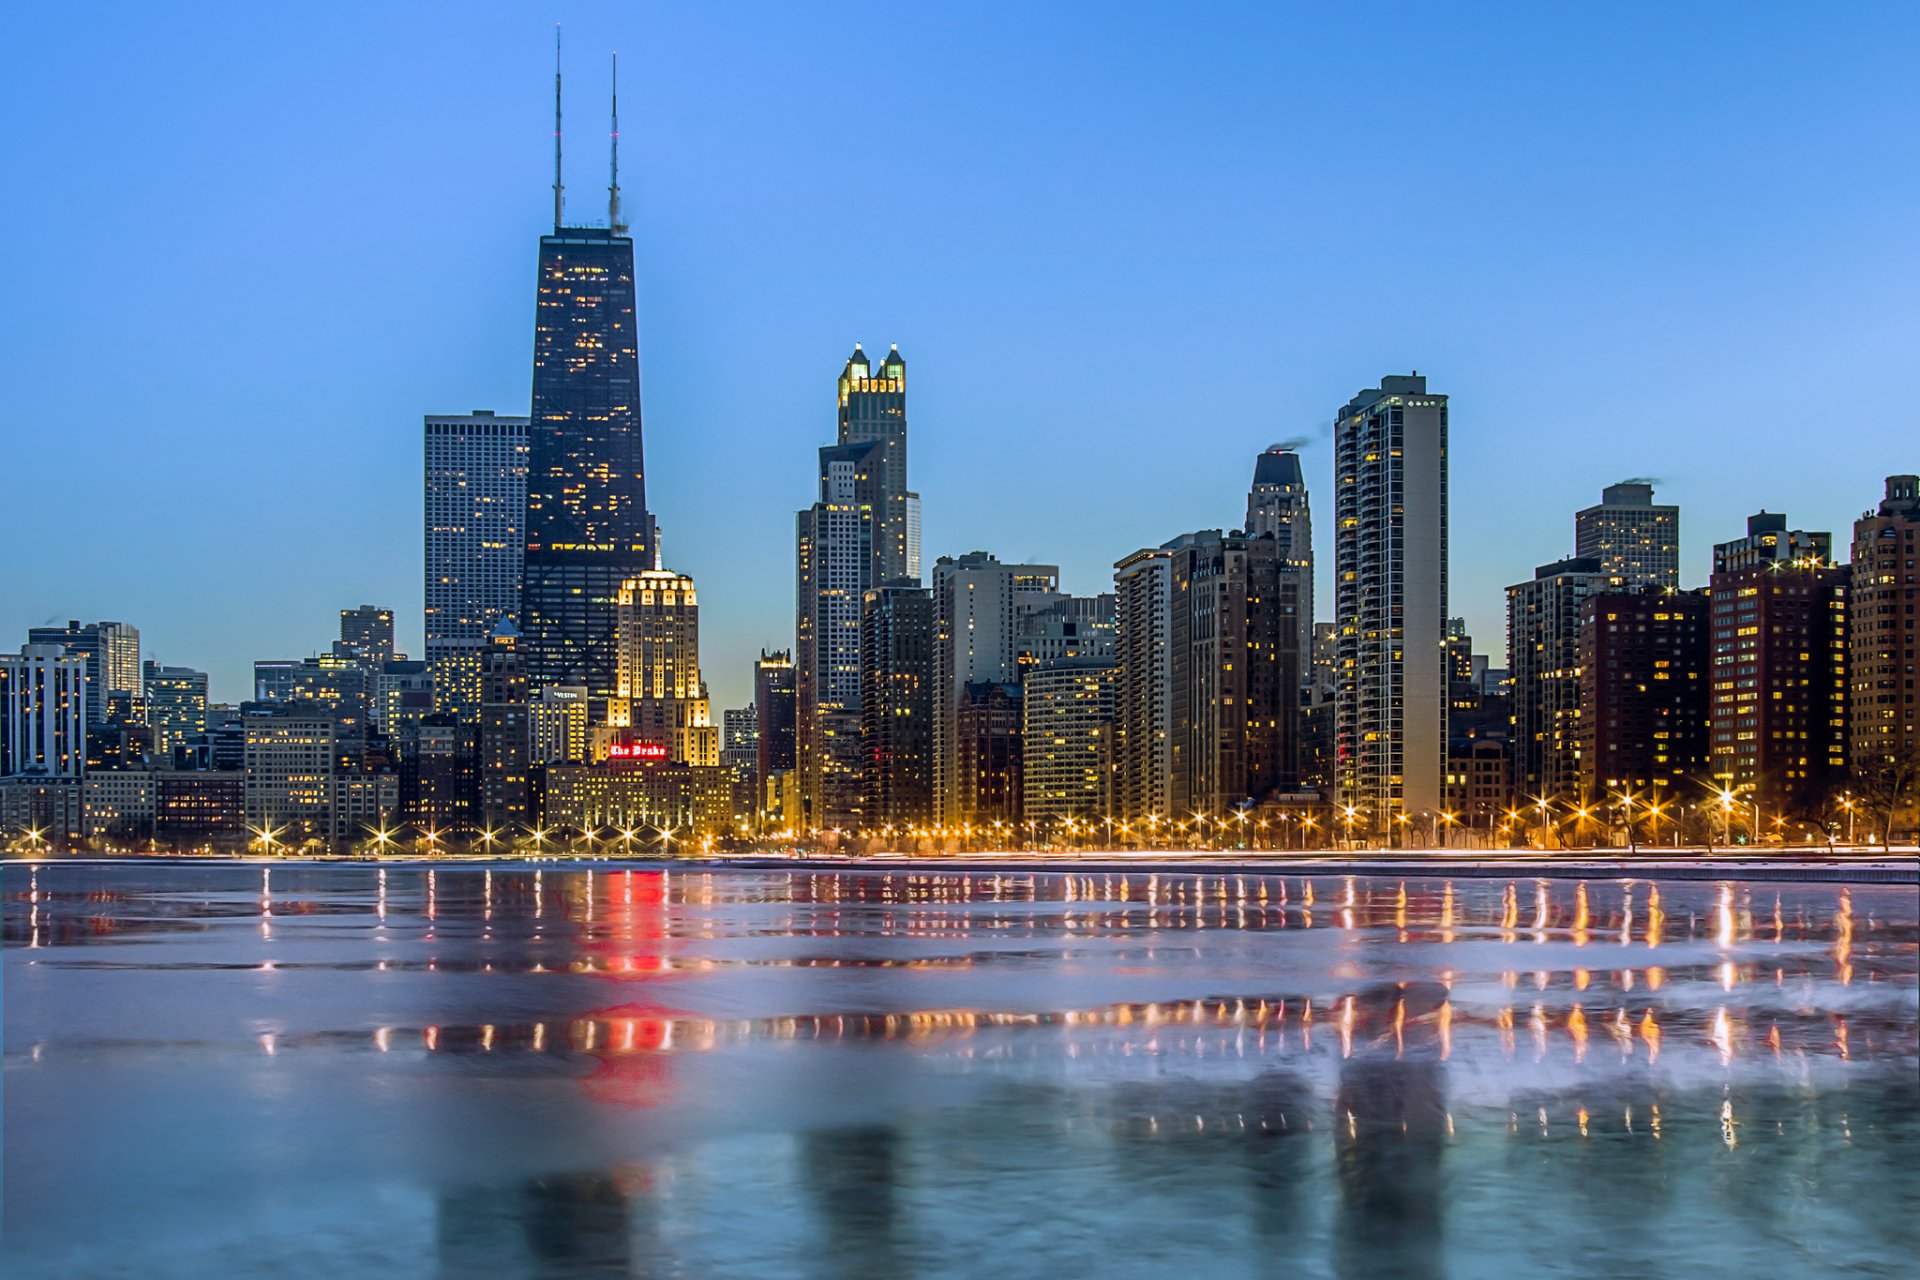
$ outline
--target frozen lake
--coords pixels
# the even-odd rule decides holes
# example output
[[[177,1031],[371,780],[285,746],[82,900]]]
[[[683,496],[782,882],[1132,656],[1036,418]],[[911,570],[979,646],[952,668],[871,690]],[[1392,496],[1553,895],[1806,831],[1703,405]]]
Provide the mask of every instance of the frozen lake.
[[[1633,1276],[1906,1274],[1920,1245],[1920,1097],[1914,888],[1817,884],[1193,875],[168,865],[5,867],[5,1272],[9,1277],[344,1276]]]

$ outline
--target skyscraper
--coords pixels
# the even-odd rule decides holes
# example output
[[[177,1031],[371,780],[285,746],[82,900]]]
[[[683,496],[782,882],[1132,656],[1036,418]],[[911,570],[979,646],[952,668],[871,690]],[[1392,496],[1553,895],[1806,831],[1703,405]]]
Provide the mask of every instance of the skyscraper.
[[[510,837],[513,827],[533,820],[529,687],[519,635],[511,620],[503,618],[495,625],[487,648],[480,657],[481,695],[479,746],[479,805],[481,820],[490,827],[502,827]]]
[[[1575,513],[1575,556],[1597,559],[1611,590],[1637,591],[1644,587],[1679,588],[1679,509],[1677,505],[1655,505],[1651,480],[1629,480],[1604,488],[1600,503]]]
[[[1522,797],[1585,802],[1598,798],[1581,792],[1581,622],[1586,599],[1607,589],[1609,580],[1598,557],[1574,557],[1538,567],[1532,579],[1507,588],[1509,662],[1512,696],[1513,780]]]
[[[1710,743],[1711,626],[1709,594],[1704,590],[1682,592],[1650,588],[1629,592],[1606,591],[1589,596],[1583,607],[1580,637],[1580,762],[1582,794],[1599,802],[1621,793],[1661,806],[1699,799],[1698,781],[1707,774]],[[1677,808],[1665,814],[1678,819]]]
[[[393,612],[389,609],[373,605],[362,605],[352,609],[343,609],[340,614],[340,638],[333,647],[335,656],[346,658],[372,665],[395,657]]]
[[[1425,377],[1385,376],[1379,388],[1361,391],[1339,411],[1335,424],[1337,669],[1335,771],[1336,800],[1357,810],[1355,828],[1392,832],[1399,817],[1435,813],[1441,808],[1448,732],[1444,641],[1448,602],[1447,511],[1448,397],[1428,392]]]
[[[1051,828],[1066,819],[1096,825],[1115,817],[1111,803],[1116,663],[1111,656],[1050,658],[1024,673],[1021,689],[1022,810],[1026,821]]]
[[[648,570],[622,584],[617,599],[618,653],[616,691],[609,703],[606,723],[612,728],[626,730],[630,741],[664,746],[668,763],[715,767],[720,763],[720,733],[712,720],[709,694],[700,668],[698,596],[691,576],[666,570]]]
[[[1167,545],[1171,553],[1169,649],[1171,814],[1223,819],[1231,809],[1256,804],[1297,786],[1300,671],[1294,571],[1282,563],[1273,537],[1250,537],[1213,530],[1184,535]]]
[[[55,779],[79,779],[84,772],[86,755],[87,658],[55,644],[27,643],[17,655],[0,655],[0,777],[29,777]]]
[[[936,819],[950,826],[969,821],[969,796],[979,790],[962,769],[958,713],[971,685],[1013,684],[1018,681],[1018,630],[1021,615],[1059,600],[1058,566],[1005,564],[987,552],[974,551],[958,557],[942,557],[934,566],[932,587],[935,622],[934,681],[934,750]],[[999,708],[1000,703],[986,697],[979,706]],[[1017,735],[1019,720],[1016,707],[1011,723]],[[998,710],[986,719],[999,725]],[[1017,805],[1010,816],[1018,818]]]
[[[865,592],[878,581],[875,531],[884,493],[880,472],[885,453],[879,441],[822,447],[819,451],[818,501],[797,515],[796,645],[797,687],[797,754],[804,823],[813,829],[857,826],[861,797],[860,747],[860,620]]]
[[[755,664],[756,763],[755,786],[758,807],[764,816],[778,808],[778,794],[770,792],[770,785],[777,787],[782,779],[796,767],[796,699],[795,666],[790,653],[782,651],[762,651]]]
[[[207,673],[183,667],[164,666],[150,660],[144,664],[143,685],[149,723],[153,727],[155,755],[163,762],[171,762],[175,748],[206,729]]]
[[[875,521],[876,584],[920,579],[918,494],[908,491],[908,441],[904,363],[895,345],[876,371],[858,342],[838,378],[838,445],[879,444],[881,449],[878,465],[879,497]]]
[[[89,729],[104,724],[114,694],[139,696],[141,686],[140,634],[137,628],[125,623],[106,621],[84,624],[72,619],[65,627],[48,626],[29,628],[27,639],[28,644],[57,644],[84,661],[87,688],[85,712]]]
[[[1138,551],[1115,564],[1116,619],[1115,766],[1115,814],[1124,821],[1145,822],[1172,814],[1171,766],[1171,591],[1172,551],[1164,547]]]
[[[1297,451],[1282,445],[1274,445],[1258,456],[1247,505],[1245,531],[1250,537],[1273,536],[1283,567],[1294,575],[1299,636],[1296,650],[1301,656],[1301,680],[1306,681],[1312,647],[1314,604],[1312,528],[1309,498]]]
[[[869,828],[881,825],[900,827],[927,822],[932,814],[932,680],[933,607],[928,590],[909,578],[867,590],[864,597],[861,630],[862,680],[861,726],[862,814]]]
[[[607,228],[564,226],[559,155],[558,78],[556,73],[555,231],[540,239],[530,424],[525,564],[520,624],[531,685],[584,685],[596,701],[614,695],[618,677],[617,608],[622,584],[657,566],[655,531],[645,492],[633,245],[620,221],[616,149]]]
[[[528,418],[478,411],[462,416],[429,415],[425,419],[425,656],[433,678],[437,708],[476,723],[480,705],[479,662],[495,623],[520,616],[526,535]]]
[[[1850,747],[1854,782],[1873,804],[1907,815],[1920,800],[1920,696],[1915,690],[1916,648],[1920,643],[1920,576],[1915,570],[1920,553],[1920,476],[1887,476],[1885,497],[1876,510],[1863,515],[1854,526],[1850,599]]]

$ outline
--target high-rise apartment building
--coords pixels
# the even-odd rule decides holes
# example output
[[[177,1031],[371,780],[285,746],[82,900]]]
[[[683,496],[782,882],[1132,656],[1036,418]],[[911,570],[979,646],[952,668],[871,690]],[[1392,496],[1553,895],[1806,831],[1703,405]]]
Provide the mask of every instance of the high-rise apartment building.
[[[153,747],[155,756],[165,763],[172,760],[175,749],[206,730],[206,712],[209,686],[207,673],[183,667],[165,666],[148,659],[144,664],[143,685],[148,721],[153,730]]]
[[[1122,821],[1143,822],[1172,814],[1172,604],[1172,551],[1164,547],[1138,551],[1115,564],[1116,634],[1114,811]]]
[[[618,228],[563,227],[556,220],[554,232],[540,239],[527,483],[526,547],[519,621],[531,685],[584,685],[595,700],[614,696],[618,678],[618,601],[621,585],[656,567],[655,528],[646,504],[632,240]]]
[[[87,749],[88,656],[74,653],[57,643],[29,643],[16,655],[0,655],[0,778],[78,779],[84,774]]]
[[[1714,548],[1713,572],[1717,575],[1751,568],[1789,564],[1824,565],[1831,563],[1831,533],[1788,529],[1786,515],[1763,511],[1748,518],[1746,537],[1716,544]]]
[[[1258,456],[1248,498],[1245,531],[1250,537],[1271,536],[1275,541],[1282,566],[1294,575],[1299,635],[1295,651],[1302,655],[1302,679],[1307,675],[1306,655],[1311,655],[1314,618],[1314,567],[1310,502],[1297,451],[1284,445],[1274,445]]]
[[[869,589],[864,595],[861,631],[862,678],[861,729],[862,814],[866,826],[902,828],[927,822],[932,816],[933,607],[929,591],[910,578]]]
[[[935,618],[934,657],[934,767],[936,820],[950,826],[969,822],[967,798],[978,789],[962,777],[957,714],[971,684],[1011,684],[1018,681],[1019,626],[1022,615],[1059,600],[1058,566],[1006,564],[986,552],[975,551],[959,557],[942,557],[934,566],[932,585]],[[1019,721],[1015,715],[1012,727],[1017,734]]]
[[[1834,567],[1812,551],[1792,559],[1769,559],[1749,567],[1715,572],[1712,581],[1711,769],[1715,782],[1740,794],[1738,803],[1774,816],[1807,815],[1844,777],[1848,759],[1848,596],[1852,573],[1846,566]]]
[[[720,750],[719,730],[712,722],[710,699],[700,668],[698,595],[692,577],[668,570],[648,570],[629,579],[619,590],[617,612],[619,644],[615,696],[609,701],[606,722],[610,729],[624,730],[627,740],[664,746],[669,763],[718,767]]]
[[[811,828],[857,827],[862,791],[860,759],[860,624],[865,592],[878,582],[877,519],[884,500],[881,469],[885,455],[878,441],[822,447],[819,451],[819,499],[797,516],[796,646],[797,752],[804,823]]]
[[[1117,664],[1111,656],[1052,658],[1026,671],[1021,684],[1022,721],[1020,739],[1022,770],[1021,802],[1025,820],[1041,828],[1053,828],[1067,820],[1104,825],[1113,815],[1113,745]]]
[[[1581,619],[1587,598],[1608,589],[1609,580],[1598,557],[1573,557],[1539,567],[1531,580],[1507,587],[1509,665],[1511,682],[1513,782],[1520,798],[1580,802],[1595,799],[1581,792]]]
[[[857,343],[838,380],[838,445],[878,444],[880,451],[877,466],[879,496],[874,519],[874,551],[876,562],[874,584],[921,580],[918,495],[908,489],[908,438],[904,363],[895,345],[877,369]]]
[[[507,833],[535,818],[532,784],[531,741],[529,709],[530,685],[520,635],[509,618],[496,623],[487,649],[480,657],[481,693],[478,776],[479,818],[490,828],[504,828]]]
[[[1046,603],[1024,609],[1016,620],[1016,667],[1023,673],[1047,662],[1075,658],[1112,658],[1116,641],[1116,598],[1111,592],[1093,596],[1062,595]]]
[[[1637,591],[1604,591],[1589,595],[1583,605],[1580,634],[1580,718],[1578,727],[1581,794],[1597,802],[1625,795],[1680,816],[1670,805],[1698,802],[1709,767],[1711,695],[1711,604],[1707,590],[1682,592],[1649,586]],[[1603,559],[1602,576],[1612,577]]]
[[[526,540],[528,418],[478,411],[462,416],[428,415],[425,419],[425,657],[433,676],[437,707],[470,723],[477,721],[480,703],[479,662],[496,622],[520,615]]]
[[[1300,664],[1295,572],[1282,561],[1273,537],[1247,537],[1214,530],[1185,535],[1171,542],[1170,616],[1171,792],[1173,814],[1217,819],[1232,809],[1250,807],[1297,786]]]
[[[388,658],[372,662],[366,678],[368,722],[380,733],[396,737],[402,736],[435,710],[434,680],[426,662],[401,658]]]
[[[48,626],[29,628],[26,642],[34,645],[57,644],[85,662],[87,691],[85,713],[89,729],[104,723],[115,694],[137,697],[141,690],[140,634],[137,628],[121,622],[103,621],[84,624],[72,619],[64,627]]]
[[[1850,596],[1850,748],[1853,779],[1870,803],[1882,804],[1911,826],[1913,808],[1920,803],[1920,702],[1916,687],[1916,649],[1920,647],[1920,577],[1915,568],[1920,555],[1920,476],[1887,476],[1885,497],[1876,510],[1863,515],[1854,526]]]
[[[1650,480],[1629,480],[1604,488],[1600,502],[1575,513],[1575,556],[1598,559],[1611,589],[1633,591],[1646,587],[1679,588],[1679,506],[1653,503],[1654,487]]]
[[[779,787],[796,766],[796,669],[790,652],[763,650],[755,664],[756,763],[755,774],[756,803],[762,815],[773,815],[780,807]]]
[[[1385,376],[1377,389],[1363,390],[1339,410],[1335,425],[1335,525],[1337,661],[1335,775],[1336,801],[1355,810],[1356,830],[1394,831],[1398,817],[1437,813],[1441,807],[1448,736],[1444,639],[1448,604],[1448,397],[1429,392],[1424,376]]]
[[[1023,819],[1023,690],[1020,684],[1008,681],[975,681],[964,685],[953,715],[952,792],[947,802],[947,815],[939,819],[949,832],[992,834],[1004,841],[1014,835]]]
[[[389,609],[373,605],[362,605],[355,608],[341,610],[339,639],[333,647],[334,655],[370,665],[392,659],[396,656],[393,612]]]

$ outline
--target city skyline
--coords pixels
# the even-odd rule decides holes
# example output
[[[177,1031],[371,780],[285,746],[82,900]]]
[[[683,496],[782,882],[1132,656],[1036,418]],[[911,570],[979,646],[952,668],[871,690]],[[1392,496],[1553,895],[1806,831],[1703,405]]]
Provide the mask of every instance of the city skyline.
[[[1586,129],[1599,154],[1544,158],[1513,215],[1598,238],[1559,277],[1583,284],[1576,315],[1522,285],[1542,241],[1496,244],[1497,218],[1464,254],[1444,245],[1495,203],[1464,190],[1512,147],[1600,108],[1619,78],[1661,63],[1613,37],[1543,114],[1467,151],[1436,146],[1454,204],[1343,228],[1304,213],[1374,141],[1436,139],[1514,109],[1530,73],[1501,70],[1480,91],[1436,102],[1437,120],[1315,114],[1304,142],[1264,135],[1303,91],[1255,84],[1268,65],[1205,32],[1168,31],[1167,86],[1111,85],[1076,108],[1029,95],[994,112],[1051,104],[1078,156],[1052,222],[1025,228],[1002,207],[1047,172],[1024,140],[995,158],[989,120],[959,121],[973,95],[948,69],[914,91],[932,42],[949,37],[996,69],[1032,55],[986,49],[979,19],[912,18],[881,87],[913,110],[874,133],[921,144],[894,193],[855,199],[806,185],[792,208],[755,207],[700,144],[722,136],[779,185],[798,171],[758,154],[849,103],[831,86],[794,121],[725,115],[720,102],[797,29],[775,14],[717,64],[691,18],[666,31],[560,5],[569,29],[570,221],[593,222],[604,166],[605,49],[627,49],[627,215],[635,226],[642,372],[665,564],[700,580],[715,706],[745,704],[756,653],[792,644],[786,548],[812,454],[831,427],[827,380],[855,337],[913,356],[915,488],[925,495],[924,560],[985,549],[1005,561],[1059,563],[1066,591],[1106,591],[1114,560],[1182,529],[1235,526],[1250,459],[1274,440],[1301,436],[1319,548],[1331,547],[1331,417],[1342,399],[1391,370],[1428,371],[1452,400],[1450,609],[1497,655],[1505,586],[1572,552],[1571,515],[1628,475],[1659,476],[1658,499],[1685,509],[1681,583],[1704,584],[1710,551],[1762,506],[1840,536],[1901,469],[1899,389],[1885,376],[1916,331],[1896,285],[1913,253],[1888,208],[1838,208],[1787,189],[1873,149],[1911,93],[1868,71],[1898,43],[1863,14],[1813,32],[1762,22],[1714,32],[1724,63],[1608,132]],[[474,67],[420,63],[408,32],[345,59],[397,102],[304,118],[298,145],[224,172],[165,127],[198,100],[135,61],[189,40],[194,24],[132,19],[98,40],[107,66],[151,107],[170,175],[36,67],[6,92],[43,94],[60,109],[12,166],[30,185],[74,192],[81,231],[113,201],[85,199],[105,173],[138,189],[142,213],[120,232],[142,273],[79,271],[79,294],[113,293],[128,357],[79,388],[58,371],[101,333],[36,264],[13,260],[8,277],[52,310],[6,359],[25,419],[93,459],[72,561],[10,556],[0,620],[15,633],[73,618],[123,618],[142,630],[145,657],[210,673],[215,700],[239,701],[254,659],[323,651],[338,610],[368,600],[395,610],[400,650],[423,658],[418,537],[421,416],[527,412],[527,246],[548,223],[547,25],[532,20],[450,35],[451,51],[497,74],[497,98],[436,104],[427,90]],[[163,232],[192,264],[210,236],[271,234],[285,256],[270,295],[290,325],[267,349],[207,304],[204,273],[154,259]],[[1856,53],[1843,93],[1810,61],[1757,119],[1720,134],[1743,101],[1735,73],[1807,37]],[[374,272],[398,272],[382,289],[422,300],[387,353],[335,295]],[[1333,279],[1360,288],[1427,266],[1418,306],[1327,323]],[[444,134],[447,152],[403,173],[398,142],[374,149],[395,210],[352,201],[374,128],[398,125],[404,142]],[[51,448],[26,454],[16,496],[29,529],[75,498]],[[1464,46],[1435,19],[1406,17],[1405,39],[1429,38],[1473,68],[1546,36],[1554,23]],[[303,514],[241,525],[295,483],[340,486],[367,510],[341,527],[317,504],[286,504]],[[259,118],[234,121],[241,143],[298,108],[307,82],[211,67],[261,92]],[[1144,20],[1129,14],[1060,75],[1082,89],[1129,59]],[[1789,233],[1821,239],[1792,279],[1758,280],[1744,256]],[[1723,187],[1643,219],[1609,181],[1650,197],[1677,176]],[[1201,182],[1188,200],[1122,182],[1130,158]],[[932,207],[953,194],[955,165],[978,178],[974,230]],[[487,191],[433,224],[402,217],[453,185]],[[1739,166],[1766,143],[1773,166],[1766,209],[1739,207],[1758,181]],[[1285,65],[1349,31],[1327,18],[1302,27]],[[1243,98],[1264,110],[1207,132],[1207,112]],[[1713,24],[1674,18],[1674,59]],[[1185,243],[1183,216],[1204,217],[1208,255]],[[846,270],[848,239],[875,256],[873,270]],[[378,232],[383,253],[349,266],[354,244]],[[1330,602],[1331,556],[1321,556],[1316,596]],[[156,565],[143,553],[157,528],[171,552]],[[1560,454],[1585,439],[1607,440],[1604,455]],[[1104,193],[1125,186],[1137,202],[1103,209]],[[333,49],[348,33],[321,27],[315,49]],[[1295,161],[1283,185],[1260,162]]]

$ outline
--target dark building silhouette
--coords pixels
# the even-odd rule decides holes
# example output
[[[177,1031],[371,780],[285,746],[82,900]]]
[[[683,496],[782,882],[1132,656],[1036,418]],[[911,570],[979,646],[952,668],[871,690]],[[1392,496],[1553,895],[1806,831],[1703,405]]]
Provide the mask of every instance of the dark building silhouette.
[[[763,651],[755,665],[755,710],[757,721],[755,787],[758,809],[767,814],[777,808],[778,796],[770,793],[769,783],[796,768],[796,669],[790,651]]]
[[[1023,807],[1022,690],[1019,684],[993,681],[967,682],[956,710],[956,811],[947,824],[970,824],[977,829],[999,822],[1010,828],[1020,823]]]
[[[1599,801],[1622,792],[1651,803],[1699,799],[1699,781],[1708,774],[1712,636],[1710,604],[1707,591],[1680,592],[1651,588],[1635,592],[1603,592],[1586,598],[1580,632],[1580,705],[1579,754],[1583,793]]]
[[[528,676],[533,686],[584,685],[595,700],[614,695],[617,676],[617,596],[622,583],[656,566],[655,532],[645,493],[632,240],[617,229],[559,227],[540,240],[527,487],[526,555],[520,619]]]
[[[511,829],[534,819],[531,779],[531,747],[527,664],[519,646],[519,636],[510,622],[498,623],[488,650],[481,657],[481,716],[479,738],[479,779],[480,817],[487,826]]]
[[[910,579],[871,589],[865,593],[861,623],[861,755],[864,818],[869,826],[922,824],[932,817],[933,607],[931,592]]]

